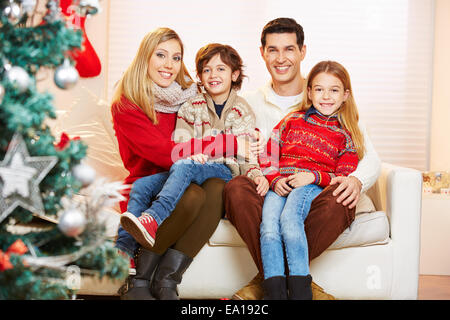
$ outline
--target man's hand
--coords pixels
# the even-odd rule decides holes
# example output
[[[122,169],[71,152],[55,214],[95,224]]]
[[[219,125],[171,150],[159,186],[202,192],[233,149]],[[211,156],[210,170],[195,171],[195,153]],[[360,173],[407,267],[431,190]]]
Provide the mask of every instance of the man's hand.
[[[265,196],[269,189],[269,184],[267,179],[263,176],[259,176],[255,178],[254,181],[256,183],[257,187],[256,189],[258,194],[262,196]]]
[[[339,195],[336,201],[343,204],[345,206],[349,205],[349,209],[355,207],[360,197],[362,187],[362,183],[356,177],[352,176],[345,177],[340,176],[332,178],[330,185],[334,185],[334,184],[338,183],[339,185],[333,193],[333,197]]]
[[[200,163],[203,164],[205,164],[208,160],[208,156],[203,154],[195,154],[197,155],[193,155],[187,158]]]
[[[310,184],[314,182],[315,178],[314,174],[310,172],[299,172],[299,173],[291,175],[287,177],[287,182],[291,187],[296,188]]]
[[[278,180],[275,185],[274,188],[275,193],[279,195],[280,196],[287,196],[292,190],[292,189],[287,183],[287,178],[283,178],[279,180]]]

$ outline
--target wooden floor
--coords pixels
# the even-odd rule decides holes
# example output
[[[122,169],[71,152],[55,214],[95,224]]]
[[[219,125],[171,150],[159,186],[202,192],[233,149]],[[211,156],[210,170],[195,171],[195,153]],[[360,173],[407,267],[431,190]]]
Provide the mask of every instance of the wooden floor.
[[[450,300],[450,276],[419,275],[419,281],[418,300]]]
[[[450,276],[421,275],[419,277],[418,300],[450,300]],[[83,300],[104,299],[109,300],[113,299],[118,300],[120,296],[78,296],[79,299]]]

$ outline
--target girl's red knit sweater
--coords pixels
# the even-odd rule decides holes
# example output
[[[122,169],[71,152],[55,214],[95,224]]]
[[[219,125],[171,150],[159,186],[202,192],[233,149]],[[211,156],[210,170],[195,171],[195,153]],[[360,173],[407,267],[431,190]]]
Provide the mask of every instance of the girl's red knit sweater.
[[[211,157],[216,157],[226,153],[236,154],[237,150],[237,143],[236,138],[232,135],[225,135],[219,134],[214,138],[208,137],[201,140],[197,139],[192,139],[188,142],[177,144],[173,142],[172,137],[176,122],[176,113],[163,113],[157,112],[158,125],[154,125],[145,113],[137,106],[124,97],[122,97],[120,104],[114,103],[111,109],[115,133],[118,141],[119,151],[125,168],[129,171],[129,175],[124,182],[126,184],[131,184],[139,178],[161,172],[168,171],[174,162],[191,154],[204,153]],[[122,211],[126,210],[127,201],[120,203]]]
[[[259,157],[261,168],[273,189],[277,181],[282,178],[300,172],[312,172],[315,176],[314,184],[324,187],[328,185],[334,176],[347,176],[357,168],[358,158],[350,133],[342,127],[336,117],[327,117],[321,114],[312,106],[307,112],[295,111],[287,115],[273,130],[266,147],[266,153]]]

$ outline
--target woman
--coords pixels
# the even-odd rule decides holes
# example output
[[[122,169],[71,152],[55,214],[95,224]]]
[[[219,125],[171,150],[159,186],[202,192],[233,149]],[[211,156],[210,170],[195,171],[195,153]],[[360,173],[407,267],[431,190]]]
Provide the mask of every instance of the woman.
[[[179,152],[172,152],[175,146],[180,150],[189,150],[194,154],[209,150],[217,155],[227,149],[235,152],[246,148],[245,142],[230,135],[218,135],[214,138],[199,140],[191,140],[185,143],[176,145],[171,138],[175,127],[177,111],[184,102],[197,94],[197,87],[188,73],[183,61],[183,46],[179,37],[173,30],[166,28],[159,28],[144,37],[134,59],[119,82],[113,99],[112,108],[113,121],[121,157],[125,167],[130,173],[125,180],[125,184],[131,184],[139,178],[168,171],[173,163],[179,158]],[[136,276],[128,281],[128,289],[122,294],[121,299],[178,299],[176,288],[193,259],[215,230],[223,214],[222,193],[224,182],[219,179],[209,179],[200,186],[190,185],[170,217],[161,224],[157,231],[155,245],[150,249],[141,248],[126,231],[120,227],[116,247],[135,258]],[[127,201],[121,203],[121,212],[127,211]]]

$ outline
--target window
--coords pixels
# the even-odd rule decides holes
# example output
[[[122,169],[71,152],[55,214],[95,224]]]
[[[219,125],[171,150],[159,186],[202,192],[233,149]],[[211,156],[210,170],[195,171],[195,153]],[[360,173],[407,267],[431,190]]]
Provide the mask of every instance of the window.
[[[270,79],[259,52],[261,30],[268,21],[279,16],[292,17],[304,27],[307,53],[302,65],[302,72],[305,76],[313,65],[322,60],[335,60],[343,64],[350,73],[361,120],[366,124],[373,143],[383,161],[426,171],[428,164],[432,83],[433,25],[434,0],[339,0],[300,1],[288,0],[232,0],[223,2],[195,0],[149,1],[130,0],[126,1],[110,0],[108,82],[108,98],[112,97],[113,87],[133,58],[144,35],[156,27],[165,26],[172,28],[179,34],[185,45],[185,62],[192,76],[195,75],[194,56],[200,47],[210,42],[226,43],[236,48],[244,60],[248,77],[244,82],[242,91],[256,89]]]

